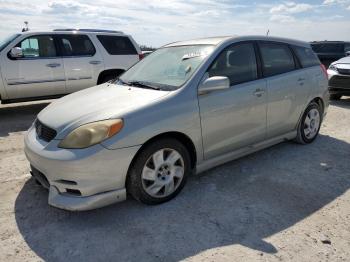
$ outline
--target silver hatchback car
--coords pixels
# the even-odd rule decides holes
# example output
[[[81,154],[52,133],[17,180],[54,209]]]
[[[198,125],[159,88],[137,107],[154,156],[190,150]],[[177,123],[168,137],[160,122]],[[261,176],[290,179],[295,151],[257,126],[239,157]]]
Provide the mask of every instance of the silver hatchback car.
[[[329,97],[326,72],[308,43],[280,38],[254,36],[250,37],[218,37],[173,43],[162,47],[124,73],[115,83],[107,83],[69,95],[52,103],[40,113],[25,137],[25,153],[31,165],[32,173],[36,180],[49,190],[49,205],[69,210],[88,210],[124,200],[128,192],[136,199],[147,204],[158,204],[169,200],[176,196],[184,186],[187,178],[193,171],[198,173],[223,163],[281,142],[293,139],[302,144],[311,143],[316,137],[328,107]]]

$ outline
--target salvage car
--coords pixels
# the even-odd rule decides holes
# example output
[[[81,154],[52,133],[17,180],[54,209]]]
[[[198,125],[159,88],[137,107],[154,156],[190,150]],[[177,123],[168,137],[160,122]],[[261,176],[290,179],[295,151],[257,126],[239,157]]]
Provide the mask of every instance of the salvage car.
[[[69,95],[54,102],[41,111],[25,136],[25,153],[30,163],[33,177],[49,190],[48,203],[53,206],[69,210],[85,210],[97,208],[126,199],[127,193],[144,204],[159,204],[174,198],[183,188],[189,175],[193,173],[199,173],[226,162],[287,140],[294,140],[302,144],[312,143],[318,135],[322,121],[327,112],[329,96],[326,71],[308,43],[289,39],[259,36],[215,37],[174,43],[161,47],[124,73],[117,81],[97,86]]]

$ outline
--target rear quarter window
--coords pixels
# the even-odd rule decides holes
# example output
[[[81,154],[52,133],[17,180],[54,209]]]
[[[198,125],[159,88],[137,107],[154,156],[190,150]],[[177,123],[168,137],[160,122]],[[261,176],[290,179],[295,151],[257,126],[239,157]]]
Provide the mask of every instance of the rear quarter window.
[[[320,62],[318,58],[311,48],[302,47],[294,46],[293,48],[295,53],[297,56],[303,68],[310,67],[318,65],[320,65]]]
[[[138,54],[134,46],[128,37],[120,36],[100,35],[96,36],[107,52],[111,55],[136,55]]]

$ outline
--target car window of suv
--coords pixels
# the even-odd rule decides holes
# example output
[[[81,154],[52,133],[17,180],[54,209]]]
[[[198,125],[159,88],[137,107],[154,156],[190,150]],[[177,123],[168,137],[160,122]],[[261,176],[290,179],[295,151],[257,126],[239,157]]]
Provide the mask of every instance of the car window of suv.
[[[311,48],[302,47],[298,46],[294,46],[293,49],[297,56],[303,68],[310,67],[318,65],[320,65],[320,62],[318,58]]]
[[[343,53],[344,51],[344,44],[342,43],[319,43],[315,44],[312,44],[312,48],[315,52],[320,54],[325,53]]]
[[[98,40],[100,41],[103,46],[110,55],[137,55],[137,52],[134,46],[128,37],[119,36],[105,35],[97,35]]]
[[[16,45],[16,47],[20,47],[22,49],[23,57],[26,58],[33,58],[56,57],[57,54],[53,37],[49,35],[42,35],[38,36],[32,36],[27,38]]]
[[[233,85],[258,79],[257,66],[254,47],[252,43],[246,43],[242,44],[235,45],[224,50],[216,59],[208,71],[210,77],[217,76],[226,76],[230,79],[230,84]]]
[[[87,35],[61,35],[60,37],[59,35],[59,40],[62,47],[62,55],[65,56],[92,56],[94,55],[96,51],[93,44]]]
[[[344,48],[345,50],[343,51],[348,52],[350,51],[350,43],[346,43]]]
[[[293,70],[296,68],[293,56],[291,51],[288,45],[275,43],[259,43],[262,58],[263,66],[263,73],[265,77],[272,76],[288,72]]]

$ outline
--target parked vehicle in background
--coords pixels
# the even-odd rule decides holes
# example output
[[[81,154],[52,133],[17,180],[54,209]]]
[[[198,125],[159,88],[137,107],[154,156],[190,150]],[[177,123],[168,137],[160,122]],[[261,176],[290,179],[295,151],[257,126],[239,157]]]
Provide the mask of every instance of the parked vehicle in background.
[[[316,42],[311,42],[311,46],[314,51],[318,56],[322,64],[323,64],[328,68],[331,63],[340,59],[341,58],[345,57],[350,55],[350,42],[334,41],[314,41]]]
[[[91,29],[58,29],[51,32],[26,32],[14,35],[6,39],[0,45],[0,67],[2,79],[0,83],[0,98],[3,103],[7,103],[42,99],[59,97],[71,93],[117,78],[121,74],[142,58],[141,50],[131,36],[118,31]]]
[[[332,100],[336,100],[341,98],[343,96],[350,96],[350,56],[341,59],[331,64],[328,69],[329,85],[330,97]]]
[[[328,83],[326,73],[308,43],[281,38],[255,37],[218,37],[173,43],[160,48],[128,70],[115,83],[108,83],[72,94],[52,103],[41,112],[25,137],[25,153],[31,165],[33,176],[45,187],[49,189],[49,204],[61,208],[71,210],[83,210],[96,208],[124,200],[128,192],[136,199],[147,204],[159,204],[174,198],[185,185],[186,179],[194,170],[198,173],[223,163],[287,140],[295,140],[303,145],[315,141],[328,107]]]

